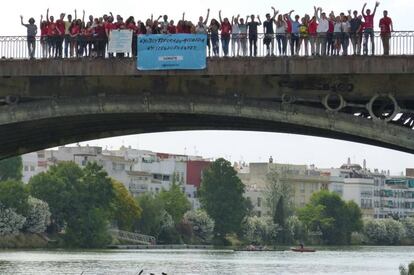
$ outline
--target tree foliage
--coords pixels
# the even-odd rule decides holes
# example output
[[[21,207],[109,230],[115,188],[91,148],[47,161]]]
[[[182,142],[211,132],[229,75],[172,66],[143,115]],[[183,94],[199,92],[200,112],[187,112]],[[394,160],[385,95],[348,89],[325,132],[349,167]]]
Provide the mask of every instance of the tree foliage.
[[[269,216],[261,217],[253,216],[255,217],[247,217],[243,223],[243,227],[244,239],[250,243],[250,244],[259,245],[273,244],[275,241],[278,233],[281,229],[279,225],[274,223],[273,219]]]
[[[187,211],[191,209],[191,205],[187,198],[185,194],[181,189],[179,185],[173,183],[168,191],[163,189],[157,196],[161,200],[164,207],[168,214],[172,217],[175,224],[178,224],[182,219],[184,215]]]
[[[352,232],[360,230],[362,226],[361,218],[362,216],[361,212],[358,206],[353,202],[346,203],[336,194],[324,190],[312,195],[310,202],[303,208],[298,210],[299,217],[311,231],[321,231],[323,241],[328,244],[349,244],[351,240],[351,236]]]
[[[18,234],[21,229],[22,229],[26,219],[25,217],[17,213],[12,209],[8,208],[0,207],[0,236]]]
[[[46,228],[50,223],[50,218],[51,214],[49,210],[49,207],[47,203],[35,198],[30,196],[28,200],[29,208],[28,212],[24,226],[24,230],[31,233],[40,233],[45,232]]]
[[[141,218],[137,223],[138,230],[143,234],[150,235],[157,237],[159,235],[161,228],[161,223],[162,215],[165,210],[162,201],[153,195],[151,194],[143,194],[136,199],[142,210]]]
[[[19,155],[18,157],[13,157],[8,159],[2,160],[0,160],[0,181],[10,180],[14,180],[19,181],[22,179],[22,170],[23,166],[22,163],[22,159]]]
[[[202,183],[199,192],[200,200],[202,207],[215,222],[215,233],[223,239],[227,233],[236,232],[240,232],[241,223],[247,212],[247,205],[245,198],[243,197],[244,191],[244,186],[240,179],[237,177],[237,173],[233,168],[229,162],[221,158],[212,163],[209,168],[204,171]]]
[[[32,196],[48,203],[51,213],[51,225],[49,229],[50,232],[58,232],[63,229],[65,223],[75,211],[78,198],[76,198],[81,190],[78,190],[79,180],[83,175],[83,171],[79,166],[72,162],[63,162],[50,168],[48,172],[38,174],[31,178],[28,185],[30,193]]]
[[[214,226],[214,220],[208,216],[208,214],[203,210],[193,210],[185,213],[184,218],[185,223],[188,223],[190,227],[193,238],[193,243],[210,244],[213,238]]]
[[[139,219],[141,215],[142,210],[136,201],[128,191],[122,183],[112,179],[112,184],[114,191],[115,195],[112,204],[112,218],[116,223],[119,229],[127,231],[133,231],[135,225]]]
[[[408,218],[406,218],[402,220],[401,221],[404,227],[406,237],[409,239],[414,240],[414,218],[412,217]]]
[[[29,206],[28,203],[28,193],[23,183],[19,181],[13,180],[7,180],[0,183],[0,205],[5,208],[10,208],[17,213],[22,215],[26,215]]]
[[[368,240],[371,244],[386,245],[395,245],[400,244],[401,240],[405,237],[406,232],[403,223],[392,219],[379,219],[375,220],[373,219],[369,219],[364,221],[364,233]]]
[[[286,236],[286,242],[289,243],[296,243],[301,242],[307,239],[307,234],[306,227],[302,221],[296,216],[291,216],[287,219],[285,227],[286,228],[285,232]]]
[[[40,174],[32,178],[29,184],[29,189],[32,196],[47,202],[50,208],[54,232],[58,232],[65,227],[67,244],[71,246],[91,248],[92,247],[101,247],[108,243],[109,237],[107,227],[111,209],[115,194],[111,180],[103,169],[95,163],[88,163],[86,167],[82,169],[73,162],[65,162],[53,167],[47,172]]]
[[[287,182],[280,180],[281,175],[275,170],[271,170],[267,175],[267,179],[264,192],[265,202],[267,206],[270,210],[274,223],[278,224],[282,227],[284,227],[287,218],[292,215],[293,211],[293,203],[294,191],[291,184]]]
[[[77,215],[76,220],[76,224],[72,224],[68,226],[66,231],[65,238],[67,245],[72,247],[91,248],[98,248],[103,247],[111,242],[111,237],[108,231],[109,224],[108,219],[108,214],[106,210],[97,208],[86,209],[82,215]]]

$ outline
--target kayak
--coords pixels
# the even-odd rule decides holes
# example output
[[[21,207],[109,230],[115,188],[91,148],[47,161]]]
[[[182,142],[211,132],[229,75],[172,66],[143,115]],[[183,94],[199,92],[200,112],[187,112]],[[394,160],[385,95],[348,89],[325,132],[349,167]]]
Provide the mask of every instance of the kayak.
[[[300,253],[307,252],[316,252],[316,250],[307,248],[291,248],[291,251],[296,252],[302,252]]]

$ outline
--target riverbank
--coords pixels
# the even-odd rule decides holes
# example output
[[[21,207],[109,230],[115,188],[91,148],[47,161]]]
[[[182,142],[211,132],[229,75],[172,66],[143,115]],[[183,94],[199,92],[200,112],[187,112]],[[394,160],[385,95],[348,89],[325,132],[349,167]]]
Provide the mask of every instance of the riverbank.
[[[29,249],[48,248],[50,240],[46,237],[40,234],[36,234],[20,233],[22,234],[15,235],[11,235],[1,236],[0,239],[0,249]]]

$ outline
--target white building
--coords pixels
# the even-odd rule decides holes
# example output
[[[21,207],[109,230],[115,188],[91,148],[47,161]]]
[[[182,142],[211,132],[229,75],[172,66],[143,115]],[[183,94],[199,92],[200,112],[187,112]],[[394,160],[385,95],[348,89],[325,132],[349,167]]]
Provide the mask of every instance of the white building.
[[[149,151],[122,147],[118,150],[108,150],[102,151],[101,147],[80,146],[70,147],[63,146],[55,150],[46,150],[35,153],[27,154],[22,156],[23,162],[23,180],[27,184],[31,177],[41,172],[46,171],[50,167],[60,162],[67,161],[73,161],[83,168],[89,162],[97,162],[107,172],[109,177],[113,178],[118,181],[122,182],[132,195],[137,196],[143,193],[148,192],[159,193],[162,189],[168,190],[173,182],[180,185],[194,208],[200,207],[197,197],[197,188],[192,185],[187,185],[187,160],[199,160],[203,158],[197,157],[157,153]]]

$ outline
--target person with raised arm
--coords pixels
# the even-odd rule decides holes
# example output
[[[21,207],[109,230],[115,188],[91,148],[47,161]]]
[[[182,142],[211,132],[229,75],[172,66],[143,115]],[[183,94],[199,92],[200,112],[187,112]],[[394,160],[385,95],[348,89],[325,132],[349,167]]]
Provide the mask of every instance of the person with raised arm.
[[[325,56],[326,54],[326,50],[327,38],[326,40],[327,33],[329,29],[329,22],[326,16],[326,14],[320,7],[318,8],[314,7],[315,14],[314,14],[318,23],[317,31],[316,48],[316,55],[320,55]]]
[[[46,20],[44,20],[43,15],[41,15],[40,20],[40,29],[41,33],[40,42],[42,49],[42,58],[47,58],[48,56],[49,49],[48,48],[48,24]]]
[[[207,25],[210,13],[210,9],[208,9],[206,19],[204,20],[203,16],[200,16],[197,24],[195,27],[195,33],[198,34],[205,34],[207,37],[207,42],[206,46],[208,51],[208,56],[212,55],[211,54],[211,47],[210,43],[209,30]]]
[[[287,40],[286,36],[287,30],[287,24],[285,20],[283,19],[283,15],[281,14],[279,14],[277,19],[276,22],[276,40],[277,40],[279,56],[286,56],[287,54]]]
[[[266,52],[267,50],[266,56],[274,56],[274,44],[275,40],[274,33],[275,35],[274,28],[275,18],[279,12],[272,6],[273,14],[272,18],[269,12],[266,15],[266,19],[263,23],[264,37],[264,43],[266,46]]]
[[[213,55],[214,57],[218,57],[219,55],[219,34],[218,34],[221,27],[220,23],[215,19],[213,18],[210,23],[209,30],[209,31],[211,35],[211,40],[213,51]]]
[[[63,21],[65,27],[64,38],[64,57],[67,58],[69,57],[69,53],[71,58],[72,56],[73,58],[73,52],[71,48],[71,39],[70,30],[69,30],[72,24],[72,15],[70,14],[68,15],[67,16],[67,21]],[[74,12],[75,16],[75,22],[77,19],[77,12],[75,8]]]
[[[300,17],[299,15],[296,15],[294,21],[291,17],[291,15],[294,11],[295,10],[291,10],[288,15],[288,19],[290,22],[292,27],[290,40],[290,44],[291,54],[292,56],[297,55],[298,55],[299,51],[299,43],[300,41],[299,28],[301,24],[299,21]]]
[[[383,45],[384,51],[384,55],[389,55],[390,48],[390,44],[391,32],[395,31],[394,30],[392,21],[390,17],[388,17],[388,12],[389,11],[385,10],[383,12],[384,17],[380,20],[379,25],[381,32],[381,38]]]
[[[65,13],[61,13],[59,18],[56,22],[57,37],[56,38],[56,50],[55,57],[58,58],[62,58],[63,56],[63,45],[65,34],[65,24],[64,19],[66,15]]]
[[[228,18],[226,16],[223,21],[221,14],[221,9],[219,12],[219,18],[221,26],[221,39],[223,52],[225,57],[228,57],[229,53],[229,46],[232,29],[232,27],[230,23]]]
[[[28,20],[29,24],[25,24],[23,21],[23,16],[21,15],[20,17],[22,26],[26,27],[27,31],[27,43],[28,51],[30,59],[34,59],[35,58],[36,42],[37,29],[37,25],[35,25],[35,19],[33,18],[31,18]]]
[[[371,15],[371,10],[367,9],[365,14],[365,10],[367,3],[364,4],[362,10],[362,14],[364,18],[364,28],[365,26],[364,35],[364,55],[368,55],[368,39],[371,39],[371,54],[374,55],[375,53],[374,29],[374,19],[376,12],[377,8],[380,4],[381,3],[377,2],[376,1],[374,10]]]
[[[237,15],[235,18],[233,15],[231,23],[232,29],[232,31],[231,29],[232,35],[231,43],[232,55],[233,57],[237,56],[238,57],[240,53],[240,32],[239,21],[240,15]]]
[[[261,26],[262,24],[261,20],[259,15],[257,15],[258,22],[255,21],[255,16],[253,15],[250,16],[251,21],[249,23],[247,19],[246,22],[248,27],[249,39],[249,43],[250,57],[255,56],[253,57],[257,57],[257,50],[258,30],[258,26]]]
[[[309,40],[310,44],[311,51],[311,55],[314,56],[316,55],[316,46],[317,32],[317,28],[318,24],[315,16],[313,16],[308,23]]]
[[[245,58],[248,54],[247,45],[247,35],[248,27],[246,23],[246,22],[248,18],[247,16],[246,21],[242,18],[239,19],[238,26],[240,31],[239,38],[241,51],[241,55]]]
[[[57,38],[58,34],[56,28],[56,24],[54,21],[54,16],[50,16],[49,18],[49,8],[48,8],[46,13],[46,17],[48,26],[48,43],[49,53],[49,57],[55,57],[56,53],[56,48]]]

